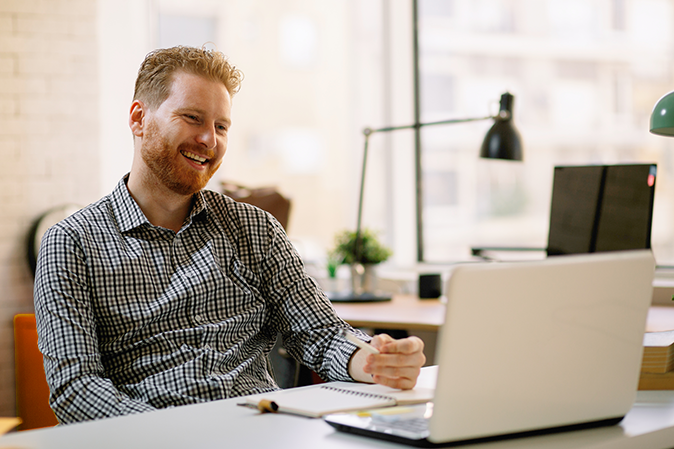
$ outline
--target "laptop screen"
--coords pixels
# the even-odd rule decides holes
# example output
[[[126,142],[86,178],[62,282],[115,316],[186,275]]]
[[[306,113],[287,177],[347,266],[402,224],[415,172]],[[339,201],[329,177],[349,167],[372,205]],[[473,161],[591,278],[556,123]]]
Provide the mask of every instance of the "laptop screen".
[[[547,253],[553,255],[571,254],[636,249],[649,249],[651,245],[651,229],[656,173],[656,164],[626,164],[621,165],[563,166],[555,167],[553,185]]]

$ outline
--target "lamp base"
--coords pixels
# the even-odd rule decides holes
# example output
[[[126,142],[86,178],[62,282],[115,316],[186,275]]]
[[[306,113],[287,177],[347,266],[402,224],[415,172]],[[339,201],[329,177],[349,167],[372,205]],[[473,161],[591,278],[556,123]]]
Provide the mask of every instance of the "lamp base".
[[[359,294],[352,292],[325,292],[328,298],[332,302],[381,302],[390,301],[392,298],[392,296],[387,294],[381,293],[370,293],[366,292]]]

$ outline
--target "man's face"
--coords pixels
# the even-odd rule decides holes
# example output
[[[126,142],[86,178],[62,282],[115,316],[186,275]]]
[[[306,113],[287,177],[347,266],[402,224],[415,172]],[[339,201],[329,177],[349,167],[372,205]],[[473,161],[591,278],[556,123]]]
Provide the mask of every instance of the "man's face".
[[[199,76],[177,71],[174,77],[170,95],[155,111],[148,111],[147,120],[140,151],[142,159],[158,182],[178,194],[190,195],[204,188],[210,179],[220,166],[227,147],[227,133],[231,123],[231,97],[224,85]]]

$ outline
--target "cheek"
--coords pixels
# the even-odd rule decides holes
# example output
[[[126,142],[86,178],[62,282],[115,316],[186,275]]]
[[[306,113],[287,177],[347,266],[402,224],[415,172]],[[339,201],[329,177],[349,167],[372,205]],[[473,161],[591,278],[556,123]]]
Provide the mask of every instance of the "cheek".
[[[218,147],[217,152],[220,158],[224,156],[226,153],[228,145],[228,140],[227,136],[225,136],[220,138]]]

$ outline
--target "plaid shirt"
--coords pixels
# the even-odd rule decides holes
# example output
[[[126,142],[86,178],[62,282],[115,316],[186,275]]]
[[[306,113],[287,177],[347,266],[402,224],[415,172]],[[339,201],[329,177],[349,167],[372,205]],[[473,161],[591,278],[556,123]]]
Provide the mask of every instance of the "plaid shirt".
[[[112,193],[50,228],[41,241],[34,293],[40,348],[51,393],[50,402],[60,423],[100,418],[269,391],[278,388],[268,369],[268,355],[279,332],[289,353],[327,380],[351,380],[346,366],[355,346],[338,336],[340,328],[349,327],[336,314],[324,294],[304,270],[304,266],[278,222],[265,212],[209,190],[195,194],[192,212],[178,233],[151,225],[128,192],[123,178]]]

